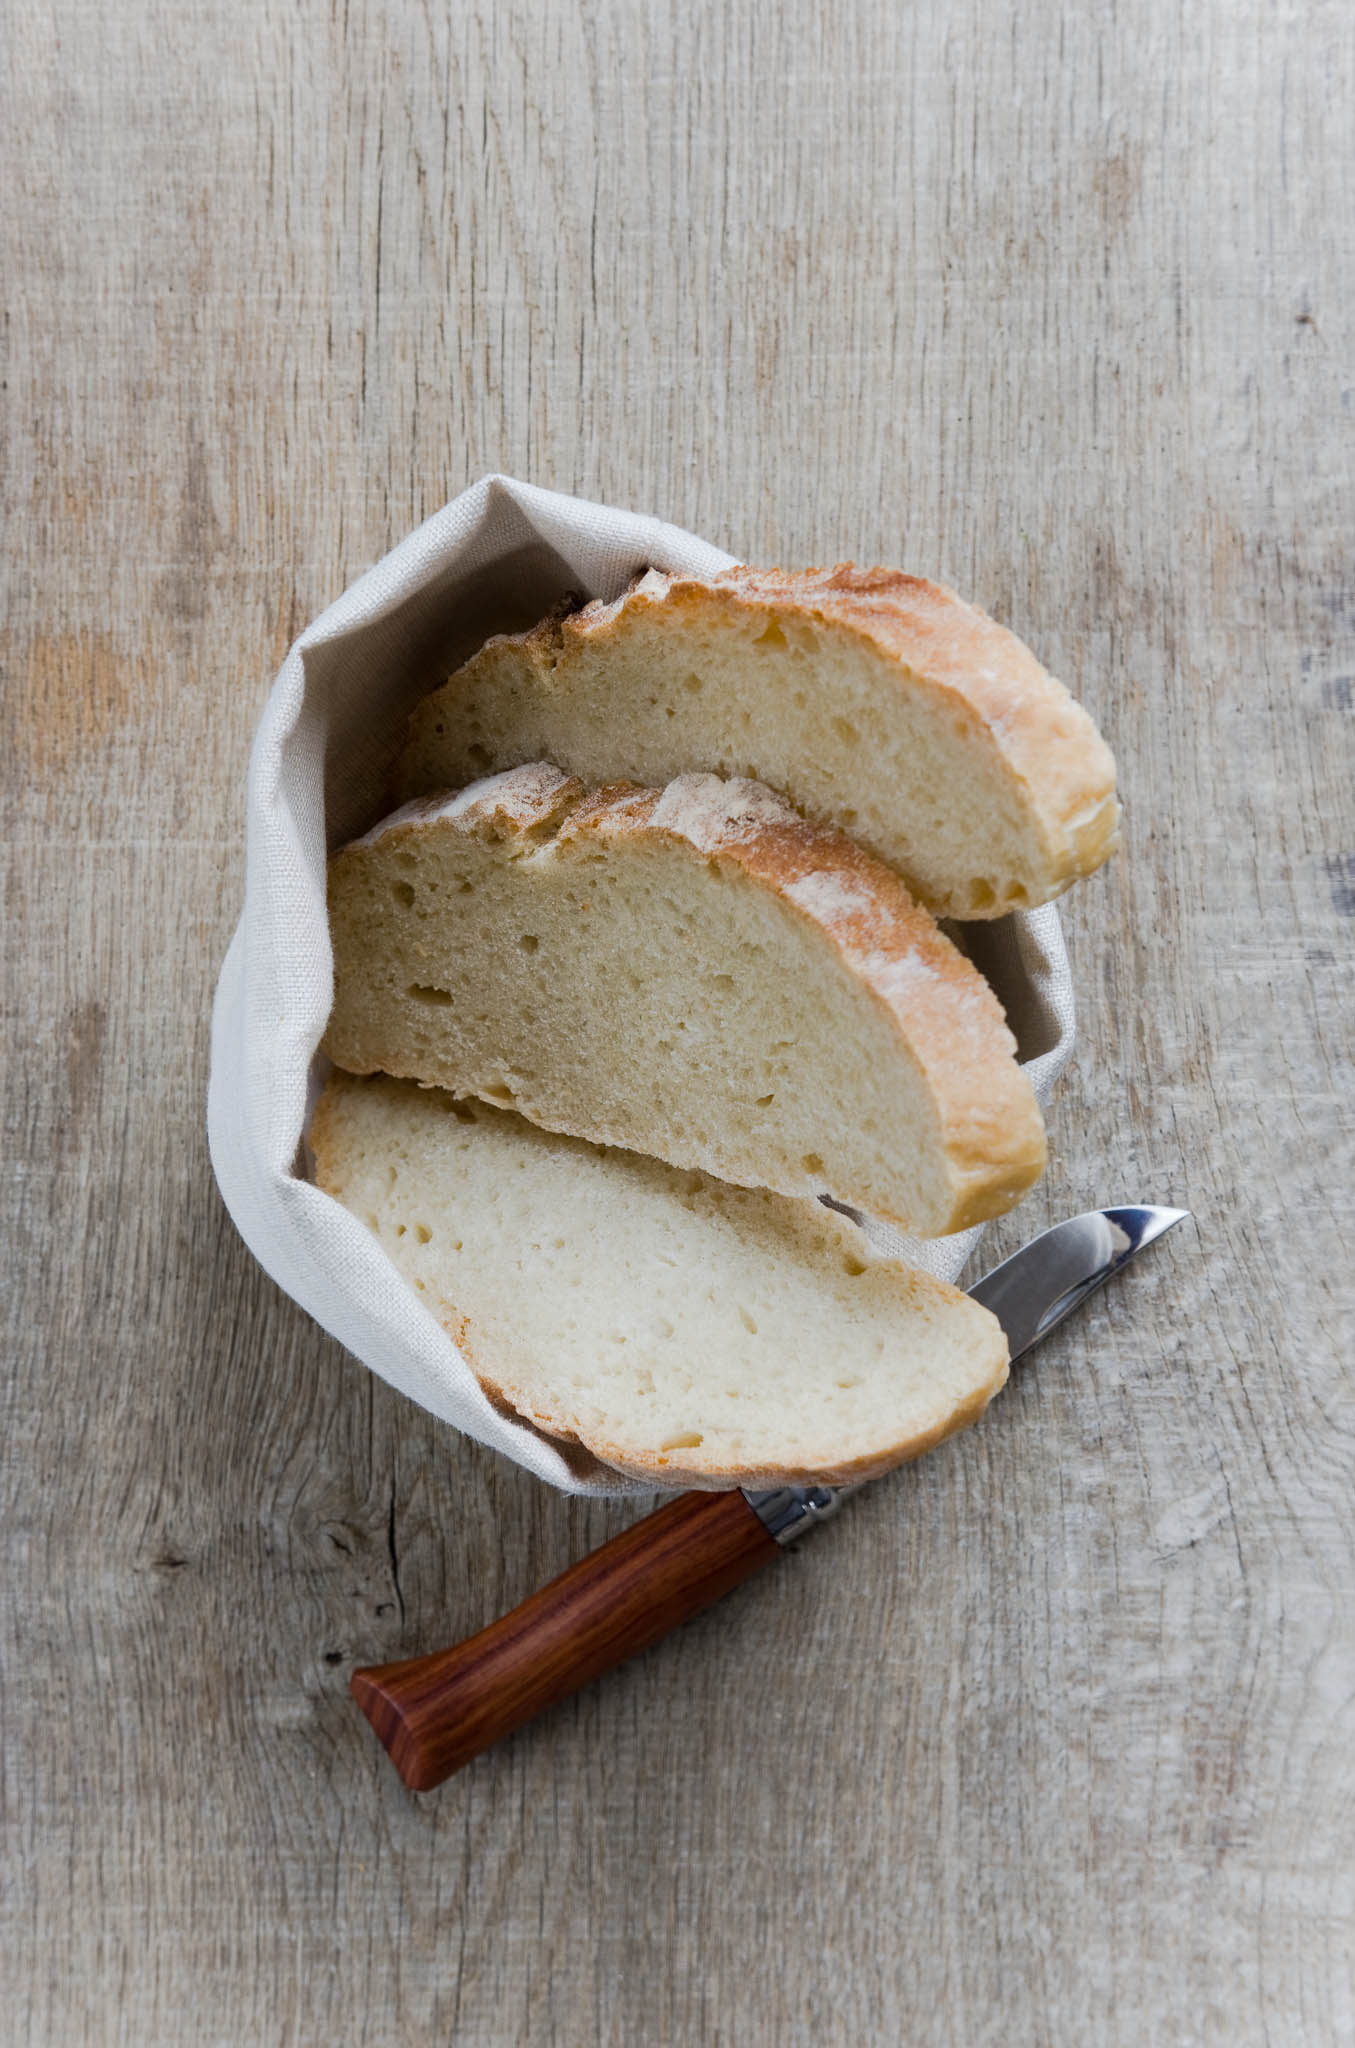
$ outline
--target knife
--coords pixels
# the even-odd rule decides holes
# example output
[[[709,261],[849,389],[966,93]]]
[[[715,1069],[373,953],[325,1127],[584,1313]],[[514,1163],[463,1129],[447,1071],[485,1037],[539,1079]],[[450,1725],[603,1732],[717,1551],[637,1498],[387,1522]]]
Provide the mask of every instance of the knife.
[[[494,1742],[660,1638],[775,1559],[780,1551],[838,1512],[844,1502],[873,1481],[844,1486],[802,1485],[760,1491],[690,1492],[678,1496],[572,1566],[521,1605],[456,1646],[413,1659],[353,1671],[351,1689],[408,1788],[430,1790]],[[1095,1211],[1064,1221],[1028,1243],[967,1290],[1003,1325],[1013,1363],[1034,1346],[1108,1278],[1190,1212],[1165,1207],[1127,1206]]]

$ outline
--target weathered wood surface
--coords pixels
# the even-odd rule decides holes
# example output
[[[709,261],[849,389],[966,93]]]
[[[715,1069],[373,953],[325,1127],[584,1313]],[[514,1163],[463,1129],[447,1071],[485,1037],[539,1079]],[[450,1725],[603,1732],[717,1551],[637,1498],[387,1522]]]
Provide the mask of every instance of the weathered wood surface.
[[[1351,1250],[1355,360],[1355,15],[1344,0],[1126,0],[1118,6],[692,6],[489,1],[439,8],[58,0],[9,12],[3,110],[6,912],[4,1529],[4,2039],[45,2043],[464,2042],[1323,2043],[1355,2040],[1355,1659]],[[662,512],[759,561],[884,560],[935,572],[1010,621],[1086,699],[1119,753],[1128,803],[1125,856],[1066,905],[1082,1005],[1081,1057],[1053,1115],[1053,1170],[1021,1224],[1113,1197],[1180,1201],[1198,1216],[1048,1347],[987,1419],[683,1633],[419,1800],[406,1793],[346,1693],[348,1669],[452,1640],[522,1596],[636,1511],[567,1501],[404,1405],[342,1354],[251,1265],[214,1194],[203,1135],[209,993],[240,899],[244,757],[267,683],[294,631],[417,520],[487,469]]]

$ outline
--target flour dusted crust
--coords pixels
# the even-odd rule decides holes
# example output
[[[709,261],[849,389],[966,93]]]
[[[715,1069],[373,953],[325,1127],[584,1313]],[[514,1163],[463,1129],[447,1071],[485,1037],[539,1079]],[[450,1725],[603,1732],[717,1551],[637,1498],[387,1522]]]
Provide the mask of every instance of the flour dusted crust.
[[[1007,1377],[1007,1345],[995,1317],[952,1287],[873,1253],[854,1226],[821,1205],[735,1187],[643,1157],[540,1131],[513,1114],[382,1076],[361,1080],[336,1072],[325,1087],[310,1129],[317,1184],[363,1222],[459,1348],[490,1399],[510,1414],[621,1471],[662,1486],[729,1487],[870,1479],[919,1454],[977,1417]]]
[[[750,780],[684,775],[661,791],[618,785],[593,792],[545,763],[511,770],[455,794],[416,800],[331,861],[330,902],[335,948],[335,1001],[325,1048],[346,1071],[389,1073],[519,1107],[533,1122],[795,1196],[822,1192],[923,1235],[942,1235],[1005,1212],[1038,1177],[1046,1158],[1042,1120],[996,997],[893,872],[834,829],[802,819],[784,799]],[[575,1049],[586,1040],[582,1080]]]
[[[781,791],[800,812],[837,824],[900,872],[929,907],[955,917],[991,917],[1050,899],[1108,858],[1119,833],[1113,758],[1085,712],[1013,634],[946,589],[900,571],[840,566],[795,572],[735,568],[705,580],[647,571],[621,598],[548,619],[527,634],[494,638],[415,712],[399,774],[406,795],[540,757],[596,783],[623,778],[664,783],[689,770],[750,774]]]
[[[744,602],[762,606],[808,607],[817,616],[865,633],[910,676],[972,708],[1042,812],[1052,842],[1063,837],[1068,867],[1053,878],[1056,890],[1101,866],[1117,842],[1119,818],[1113,758],[1087,713],[1016,635],[942,585],[897,570],[840,564],[832,569],[791,574],[777,570],[734,569],[718,581]]]

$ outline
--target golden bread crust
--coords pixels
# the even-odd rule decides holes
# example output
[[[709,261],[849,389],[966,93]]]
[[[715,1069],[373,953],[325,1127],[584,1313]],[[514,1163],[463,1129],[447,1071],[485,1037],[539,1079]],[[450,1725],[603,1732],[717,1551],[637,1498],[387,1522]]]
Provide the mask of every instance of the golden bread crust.
[[[1037,1180],[1047,1162],[1043,1121],[997,998],[983,977],[912,897],[898,875],[835,828],[804,819],[784,800],[758,783],[698,775],[681,777],[662,792],[619,783],[591,792],[546,764],[528,764],[451,796],[421,798],[332,860],[334,875],[367,847],[441,830],[536,848],[552,837],[566,854],[596,844],[617,850],[665,839],[777,896],[792,916],[813,928],[890,1020],[902,1059],[919,1071],[931,1103],[951,1190],[949,1213],[927,1224],[925,1234],[944,1235],[1005,1213]],[[362,1062],[364,1070],[400,1071],[388,1055]],[[892,1218],[908,1227],[919,1219]]]
[[[521,663],[546,697],[561,694],[578,662],[612,653],[622,659],[632,633],[662,618],[680,647],[683,626],[705,628],[728,619],[730,609],[794,628],[810,625],[868,642],[894,672],[899,690],[933,700],[976,752],[996,763],[1039,836],[1044,872],[1032,881],[1026,901],[1045,901],[1104,863],[1119,841],[1114,759],[1087,713],[1014,634],[940,584],[898,570],[840,565],[794,571],[737,566],[706,579],[646,572],[618,599],[551,616],[526,633],[492,638],[439,693],[414,712],[411,734],[443,714],[455,716],[455,686],[505,661]],[[1011,905],[998,902],[954,914],[995,916]]]
[[[1065,883],[1095,871],[1116,847],[1119,823],[1114,759],[1088,714],[1014,633],[944,586],[899,570],[843,563],[794,571],[736,566],[709,579],[681,578],[640,580],[618,605],[589,607],[554,621],[561,648],[599,633],[619,633],[642,606],[663,602],[685,609],[706,606],[715,592],[770,615],[802,614],[867,637],[915,683],[941,690],[971,709],[1035,800],[1049,829],[1051,854],[1062,839],[1067,849],[1058,880]]]
[[[872,1455],[826,1463],[813,1461],[755,1465],[705,1461],[674,1451],[645,1453],[632,1446],[626,1448],[584,1427],[488,1374],[475,1362],[467,1320],[448,1310],[442,1323],[468,1361],[485,1396],[505,1415],[534,1428],[564,1450],[576,1446],[623,1476],[651,1482],[655,1487],[711,1491],[819,1484],[836,1486],[867,1482],[910,1462],[977,1421],[1010,1376],[1005,1342],[992,1345],[991,1380],[927,1427],[916,1429]]]

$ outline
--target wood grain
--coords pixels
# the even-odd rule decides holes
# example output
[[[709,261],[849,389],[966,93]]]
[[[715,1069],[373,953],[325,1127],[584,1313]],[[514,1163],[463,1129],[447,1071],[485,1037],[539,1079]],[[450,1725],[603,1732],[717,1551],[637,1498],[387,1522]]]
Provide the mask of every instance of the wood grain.
[[[1345,0],[1121,0],[1106,8],[849,0],[832,9],[478,0],[453,8],[57,0],[10,13],[0,106],[6,807],[2,1704],[4,2035],[18,2043],[598,2042],[1321,2043],[1355,2040],[1355,1659],[1351,1258],[1355,587],[1351,566],[1355,16]],[[1104,1199],[1173,1201],[1197,1216],[1039,1354],[981,1425],[859,1503],[811,1548],[417,1802],[402,1789],[347,1694],[348,1671],[470,1632],[632,1519],[635,1509],[563,1500],[399,1402],[282,1299],[238,1244],[211,1185],[202,1130],[211,987],[240,902],[244,759],[268,681],[294,632],[416,521],[489,469],[662,513],[757,561],[898,563],[949,582],[1014,626],[1092,709],[1121,759],[1128,845],[1113,870],[1065,900],[1081,1006],[1081,1055],[1052,1115],[1049,1182],[991,1243]]]
[[[780,1556],[777,1545],[740,1491],[718,1494],[684,1493],[645,1516],[459,1645],[416,1658],[353,1671],[350,1688],[408,1787],[429,1791],[492,1745],[694,1617]]]

